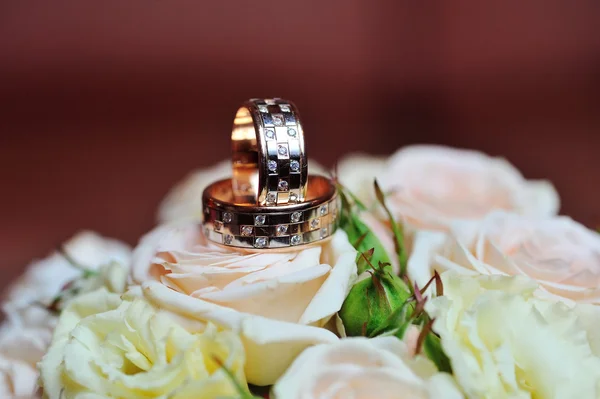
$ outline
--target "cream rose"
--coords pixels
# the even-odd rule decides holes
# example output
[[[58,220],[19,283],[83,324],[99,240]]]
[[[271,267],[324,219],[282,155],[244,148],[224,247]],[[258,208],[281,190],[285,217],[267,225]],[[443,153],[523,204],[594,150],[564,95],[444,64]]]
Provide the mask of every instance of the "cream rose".
[[[387,203],[395,216],[406,224],[408,232],[420,229],[448,230],[451,224],[457,220],[477,220],[496,209],[510,210],[521,214],[546,216],[556,214],[559,206],[558,196],[553,186],[547,181],[526,181],[520,172],[504,159],[490,157],[480,152],[436,146],[421,145],[405,147],[394,154],[384,163],[378,158],[360,158],[355,156],[348,161],[342,161],[341,166],[349,163],[350,167],[340,167],[340,180],[350,187],[356,187],[365,201],[372,202],[374,198],[372,194],[372,180],[377,177],[383,191],[388,194]]]
[[[202,194],[205,188],[210,184],[215,181],[231,177],[232,173],[232,164],[230,160],[224,160],[210,167],[193,171],[180,182],[172,188],[160,204],[157,218],[160,223],[170,222],[184,219],[201,219],[202,215]],[[315,162],[311,160],[309,163],[309,174],[317,173],[320,174],[325,174],[325,169]]]
[[[335,344],[318,345],[307,349],[298,357],[286,373],[274,386],[273,393],[276,399],[344,399],[348,398],[359,399],[365,398],[391,399],[457,399],[463,397],[454,384],[450,375],[437,372],[435,366],[424,357],[412,358],[406,345],[396,337],[379,337],[374,339],[358,338],[346,338]]]
[[[245,378],[243,373],[244,353],[239,337],[229,331],[220,332],[210,324],[205,327],[203,332],[189,332],[177,323],[177,318],[152,306],[142,299],[133,297],[129,300],[122,301],[119,296],[102,289],[77,297],[68,305],[60,319],[52,345],[40,364],[42,385],[47,399],[110,398],[211,399],[217,397],[237,397],[235,386],[215,359],[219,360],[236,378],[240,384],[245,385]]]
[[[419,233],[409,263],[409,273],[418,283],[422,284],[429,279],[433,271],[455,270],[463,274],[481,274],[522,275],[532,278],[540,284],[539,295],[573,302],[600,304],[600,235],[567,217],[542,218],[530,217],[499,211],[487,216],[483,221],[476,223],[457,223],[453,226],[451,237],[428,232]]]
[[[331,332],[321,328],[340,308],[356,275],[355,252],[343,231],[338,231],[328,243],[294,252],[247,253],[223,249],[208,243],[196,222],[181,222],[174,224],[161,226],[143,238],[134,252],[132,272],[134,281],[142,284],[147,299],[159,306],[193,319],[222,325],[240,333],[248,356],[246,372],[249,381],[258,385],[271,385],[303,349],[312,344],[337,341],[337,337]]]
[[[436,319],[432,329],[440,335],[443,348],[451,361],[455,378],[468,398],[569,398],[596,399],[600,393],[600,359],[592,350],[590,343],[597,340],[597,329],[584,330],[586,326],[597,324],[600,318],[593,323],[581,321],[578,312],[559,302],[553,303],[535,298],[533,294],[538,285],[525,277],[481,276],[474,277],[448,272],[442,276],[444,285],[444,296],[435,298],[425,307],[430,315]]]

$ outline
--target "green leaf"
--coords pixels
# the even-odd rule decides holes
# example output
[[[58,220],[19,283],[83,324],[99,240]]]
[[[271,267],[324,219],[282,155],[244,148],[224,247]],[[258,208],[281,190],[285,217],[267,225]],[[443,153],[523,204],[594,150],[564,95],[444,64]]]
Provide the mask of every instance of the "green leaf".
[[[422,349],[424,354],[437,366],[438,370],[443,372],[452,373],[452,369],[450,360],[442,349],[440,337],[433,332],[429,332],[425,338]]]
[[[385,202],[385,196],[378,183],[375,179],[374,184],[377,199],[385,211],[388,217],[395,240],[396,254],[397,252],[400,269],[400,276],[404,277],[406,274],[408,255],[404,245],[404,238],[402,226],[397,223],[388,207]]]
[[[347,194],[352,200],[356,206],[360,211],[365,211],[368,209],[367,208],[354,194],[349,190],[345,190],[345,191]]]
[[[374,253],[374,247],[369,250],[359,254],[356,261],[359,274],[371,268],[373,255]]]
[[[347,234],[350,241],[359,253],[364,253],[372,251],[369,260],[371,263],[376,265],[380,263],[390,263],[390,259],[383,245],[375,234],[370,230],[366,224],[362,222],[357,214],[351,213],[348,218],[345,224],[341,225],[341,227]],[[358,265],[358,274],[364,272],[368,268],[363,264]]]
[[[348,236],[349,240],[360,254],[373,249],[373,255],[370,261],[376,265],[380,263],[390,263],[390,256],[395,255],[386,253],[385,248],[379,239],[361,219],[361,213],[367,210],[365,205],[348,190],[343,187],[342,185],[338,184],[338,190],[342,205],[340,216],[340,228],[344,230]],[[363,263],[363,267],[359,266],[358,270],[359,274],[367,269]]]

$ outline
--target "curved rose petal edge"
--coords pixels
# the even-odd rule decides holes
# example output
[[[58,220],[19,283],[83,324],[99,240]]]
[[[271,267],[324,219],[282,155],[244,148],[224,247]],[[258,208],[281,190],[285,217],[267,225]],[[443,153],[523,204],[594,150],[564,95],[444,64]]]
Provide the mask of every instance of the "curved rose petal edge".
[[[329,275],[306,309],[299,322],[302,324],[312,324],[317,323],[321,326],[328,322],[330,318],[340,310],[343,303],[357,277],[357,267],[356,262],[357,252],[348,240],[346,233],[340,230],[333,237],[329,245],[324,248],[325,251],[329,251],[328,258],[336,260]]]
[[[174,291],[158,282],[148,281],[141,286],[147,300],[159,307],[189,319],[214,323],[224,328],[228,328],[240,335],[245,348],[247,361],[245,372],[249,383],[262,386],[273,384],[285,371],[299,354],[306,348],[316,344],[338,342],[338,337],[327,329],[273,320],[250,314],[243,313]]]

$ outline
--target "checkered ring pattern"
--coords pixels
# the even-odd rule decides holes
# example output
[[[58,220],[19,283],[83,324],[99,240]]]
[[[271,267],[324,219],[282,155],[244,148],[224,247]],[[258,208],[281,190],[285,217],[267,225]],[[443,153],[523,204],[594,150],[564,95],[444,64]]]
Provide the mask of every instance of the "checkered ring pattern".
[[[266,147],[266,168],[268,172],[265,205],[270,206],[302,202],[305,194],[302,188],[306,183],[307,175],[307,166],[303,140],[303,132],[296,109],[292,104],[285,100],[279,99],[255,99],[250,101],[256,107],[260,116],[261,129]]]
[[[337,228],[339,206],[337,196],[333,196],[330,200],[306,209],[299,205],[292,210],[272,212],[246,213],[211,207],[204,208],[204,233],[209,240],[226,246],[257,249],[282,248],[313,243],[327,238],[333,234]]]

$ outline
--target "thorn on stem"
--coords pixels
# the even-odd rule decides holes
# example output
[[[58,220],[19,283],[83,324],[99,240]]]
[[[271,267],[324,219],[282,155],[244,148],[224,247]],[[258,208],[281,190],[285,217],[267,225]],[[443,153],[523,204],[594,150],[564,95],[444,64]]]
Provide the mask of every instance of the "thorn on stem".
[[[426,337],[431,332],[434,319],[431,319],[422,329],[417,340],[417,343],[415,351],[415,355],[416,355],[420,354]]]

